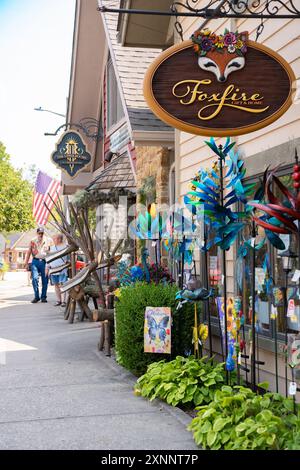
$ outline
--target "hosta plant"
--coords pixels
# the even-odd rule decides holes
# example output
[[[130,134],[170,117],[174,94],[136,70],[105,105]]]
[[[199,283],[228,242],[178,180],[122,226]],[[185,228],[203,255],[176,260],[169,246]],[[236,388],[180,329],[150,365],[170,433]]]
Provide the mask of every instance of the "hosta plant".
[[[205,449],[246,450],[268,450],[291,449],[300,449],[300,416],[299,407],[297,407],[297,414],[293,414],[293,401],[277,393],[267,393],[260,395],[245,387],[235,387],[223,386],[221,390],[216,391],[213,400],[210,404],[198,407],[198,415],[192,421],[188,428],[193,432],[196,443]]]
[[[164,400],[169,404],[173,406],[182,405],[196,406],[204,403],[208,403],[212,401],[216,391],[220,389],[225,382],[224,365],[221,363],[214,363],[212,359],[203,358],[197,359],[192,356],[185,358],[178,355],[175,360],[168,362],[163,360],[152,364],[148,367],[147,372],[139,378],[135,387],[135,393],[148,398],[151,400],[158,398]]]

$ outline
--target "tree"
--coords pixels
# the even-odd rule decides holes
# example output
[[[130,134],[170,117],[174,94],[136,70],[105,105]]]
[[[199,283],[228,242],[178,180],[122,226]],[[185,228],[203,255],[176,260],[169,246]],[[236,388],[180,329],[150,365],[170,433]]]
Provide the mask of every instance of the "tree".
[[[24,165],[22,169],[22,173],[23,177],[33,185],[35,185],[36,180],[39,170],[36,164],[26,164],[28,165]]]
[[[7,233],[17,231],[25,231],[33,227],[34,223],[32,215],[32,208],[33,188],[29,181],[28,181],[23,178],[22,171],[16,169],[11,165],[10,157],[6,152],[5,146],[0,141],[0,232],[4,232]]]

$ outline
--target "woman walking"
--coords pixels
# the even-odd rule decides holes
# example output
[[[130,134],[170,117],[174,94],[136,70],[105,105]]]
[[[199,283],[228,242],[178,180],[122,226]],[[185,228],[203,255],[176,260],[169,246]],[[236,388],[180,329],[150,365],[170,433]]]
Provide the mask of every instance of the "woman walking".
[[[57,300],[54,305],[64,307],[66,306],[66,293],[62,294],[61,291],[61,285],[68,280],[68,272],[67,267],[57,274],[51,274],[50,277],[51,285],[54,285]],[[63,236],[62,234],[58,234],[53,237],[54,244],[51,248],[51,253],[64,249],[66,245],[64,243]],[[66,263],[67,261],[66,257],[62,257],[53,261],[47,265],[47,272],[49,272],[49,269],[58,268]]]

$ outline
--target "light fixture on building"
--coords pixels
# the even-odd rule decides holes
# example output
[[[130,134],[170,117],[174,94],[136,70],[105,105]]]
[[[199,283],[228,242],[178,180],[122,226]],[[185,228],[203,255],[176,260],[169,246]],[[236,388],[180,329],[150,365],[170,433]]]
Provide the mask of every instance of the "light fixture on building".
[[[105,155],[104,160],[106,161],[104,162],[110,163],[113,157],[116,156],[118,157],[120,154],[116,152],[110,151],[108,151]]]
[[[297,256],[289,247],[288,249],[280,253],[279,255],[282,259],[283,267],[283,271],[284,269],[285,273],[289,273],[293,268],[293,260],[298,257]]]

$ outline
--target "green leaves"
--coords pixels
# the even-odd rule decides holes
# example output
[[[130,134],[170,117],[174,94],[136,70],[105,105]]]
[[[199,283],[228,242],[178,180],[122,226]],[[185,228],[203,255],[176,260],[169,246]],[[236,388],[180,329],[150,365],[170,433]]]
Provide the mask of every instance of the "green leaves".
[[[215,422],[214,421],[213,429],[216,433],[217,432],[221,431],[228,422],[228,419],[222,418],[217,418]]]
[[[150,365],[146,373],[138,379],[136,389],[141,395],[150,399],[159,398],[166,401],[170,405],[175,406],[182,404],[199,406],[203,403],[208,403],[212,401],[217,391],[221,388],[225,381],[225,377],[223,364],[215,364],[206,358],[196,359],[192,356],[185,358],[177,355],[176,359],[170,362],[161,361]]]
[[[237,386],[233,387],[223,386],[221,390],[216,391],[214,398],[209,404],[200,407],[197,417],[193,419],[188,428],[193,432],[196,443],[206,449],[245,450],[300,449],[300,412],[296,415],[291,413],[293,401],[275,393],[267,393],[263,395],[257,395],[248,388]]]
[[[137,284],[122,288],[122,294],[116,305],[116,321],[118,325],[116,333],[116,349],[118,362],[138,376],[144,374],[150,364],[152,364],[151,369],[155,370],[159,360],[166,359],[166,355],[160,354],[156,354],[144,353],[144,326],[145,310],[146,306],[167,306],[171,308],[173,321],[172,328],[172,343],[171,347],[172,355],[169,359],[173,359],[178,355],[182,355],[184,351],[188,351],[192,349],[192,327],[194,323],[194,314],[192,305],[185,304],[182,310],[176,310],[177,304],[175,296],[178,289],[175,285],[136,283]],[[157,374],[160,374],[160,367],[158,364]],[[172,368],[168,368],[168,373],[172,374]]]
[[[10,158],[4,146],[0,141],[0,231],[5,233],[26,231],[34,226],[32,215],[32,195],[33,189],[30,183],[24,179],[21,171],[15,169],[10,162]]]
[[[266,391],[269,389],[269,383],[267,382],[262,382],[258,384],[258,387]]]
[[[217,433],[213,431],[209,431],[207,434],[207,445],[210,447],[212,447],[215,442],[217,438]]]

